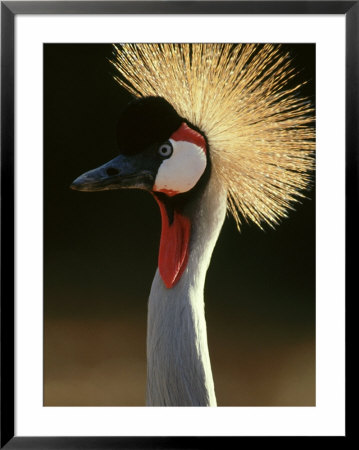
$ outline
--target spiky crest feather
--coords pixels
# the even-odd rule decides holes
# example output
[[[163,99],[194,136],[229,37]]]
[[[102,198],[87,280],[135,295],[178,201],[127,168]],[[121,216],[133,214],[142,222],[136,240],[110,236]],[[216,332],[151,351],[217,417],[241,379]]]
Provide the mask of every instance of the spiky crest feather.
[[[314,164],[313,154],[315,147],[314,112],[310,102],[299,95],[300,83],[294,85],[296,73],[288,54],[282,52],[280,45],[233,44],[124,44],[115,47],[113,64],[119,72],[114,78],[134,96],[163,96],[184,117],[204,132],[208,140],[213,168],[228,192],[228,208],[233,215],[239,229],[242,217],[246,220],[250,219],[262,228],[264,222],[273,225],[286,215],[286,211],[298,197],[303,197],[302,190],[307,187]]]

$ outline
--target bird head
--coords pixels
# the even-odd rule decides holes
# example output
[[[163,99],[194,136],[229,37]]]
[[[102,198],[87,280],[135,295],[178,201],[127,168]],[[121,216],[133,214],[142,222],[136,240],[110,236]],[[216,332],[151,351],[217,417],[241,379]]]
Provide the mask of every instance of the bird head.
[[[173,107],[164,99],[160,97],[147,97],[132,101],[122,112],[119,121],[117,131],[119,155],[105,164],[78,177],[71,186],[74,190],[85,191],[109,190],[123,188],[136,188],[143,189],[156,193],[163,193],[170,197],[190,191],[197,183],[205,171],[207,164],[207,145],[204,136],[184,119],[180,117]]]
[[[188,259],[191,223],[190,219],[184,212],[184,205],[191,194],[210,167],[208,149],[205,137],[192,125],[182,118],[166,100],[160,97],[145,97],[131,102],[121,114],[117,131],[119,154],[112,160],[79,176],[71,185],[72,189],[86,192],[127,188],[143,189],[152,193],[160,208],[162,220],[162,230],[159,257],[159,268],[161,276],[167,288],[172,288],[179,280],[185,268]]]

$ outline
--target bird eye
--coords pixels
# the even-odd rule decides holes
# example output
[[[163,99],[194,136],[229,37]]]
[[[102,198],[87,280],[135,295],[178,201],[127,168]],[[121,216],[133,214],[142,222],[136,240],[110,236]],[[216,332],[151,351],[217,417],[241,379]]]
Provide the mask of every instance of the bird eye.
[[[167,158],[171,156],[173,152],[173,148],[170,142],[166,142],[159,147],[158,151],[159,155],[165,158]]]

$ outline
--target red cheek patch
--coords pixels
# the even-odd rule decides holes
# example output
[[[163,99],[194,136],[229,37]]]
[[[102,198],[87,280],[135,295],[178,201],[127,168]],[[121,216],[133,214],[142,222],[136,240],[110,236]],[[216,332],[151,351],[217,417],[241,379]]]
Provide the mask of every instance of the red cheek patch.
[[[173,133],[170,138],[174,140],[175,141],[185,141],[190,142],[196,145],[202,149],[205,154],[206,152],[206,142],[203,136],[199,133],[191,128],[184,122],[180,127],[180,128]]]

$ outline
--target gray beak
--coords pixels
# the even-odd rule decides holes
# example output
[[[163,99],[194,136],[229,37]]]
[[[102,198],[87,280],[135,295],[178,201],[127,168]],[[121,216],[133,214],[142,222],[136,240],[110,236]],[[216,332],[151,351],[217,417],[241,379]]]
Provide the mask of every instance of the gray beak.
[[[140,189],[151,190],[155,179],[155,172],[151,170],[142,158],[137,155],[119,155],[114,159],[99,167],[83,174],[74,180],[70,187],[75,190],[92,192],[93,191],[109,190],[125,188],[136,188]]]

